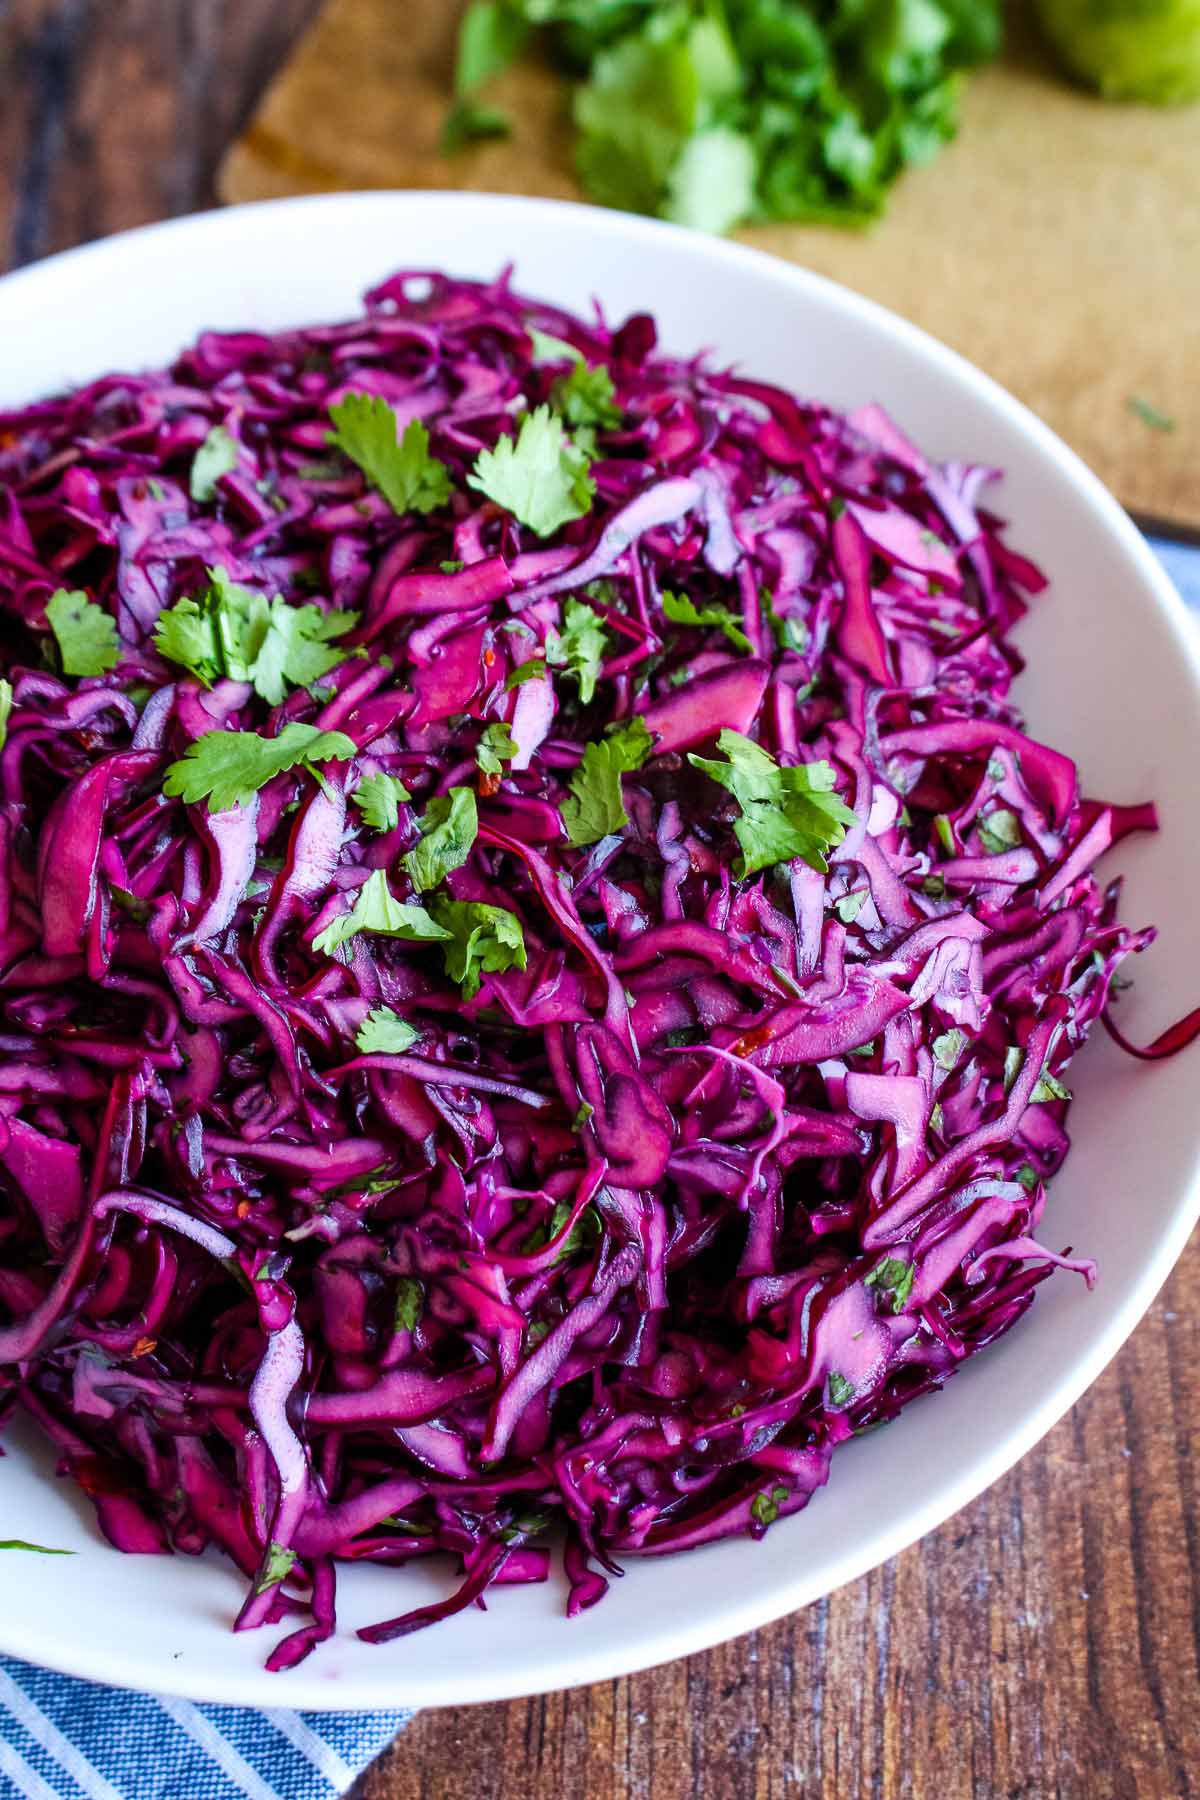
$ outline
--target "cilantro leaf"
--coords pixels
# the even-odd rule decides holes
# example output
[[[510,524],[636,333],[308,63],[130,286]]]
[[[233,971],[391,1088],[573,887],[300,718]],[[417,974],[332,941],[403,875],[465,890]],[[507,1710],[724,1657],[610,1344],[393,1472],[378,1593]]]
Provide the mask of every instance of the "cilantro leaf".
[[[857,917],[868,897],[868,889],[852,890],[841,896],[835,902],[835,909],[841,922],[848,924],[853,922]]]
[[[401,1054],[418,1041],[419,1034],[408,1022],[400,1018],[391,1007],[379,1006],[370,1011],[357,1032],[355,1041],[358,1050],[364,1054]]]
[[[581,354],[574,345],[565,340],[544,332],[534,326],[527,326],[533,349],[534,364],[555,363],[567,361],[575,363],[583,360]]]
[[[166,659],[186,668],[208,687],[223,677],[250,682],[267,703],[278,706],[290,687],[308,687],[346,660],[347,652],[330,647],[330,641],[347,633],[358,622],[358,613],[339,611],[325,613],[313,603],[292,607],[279,596],[271,598],[231,580],[223,565],[208,569],[209,585],[197,598],[184,598],[160,614],[155,627],[155,648]]]
[[[733,794],[742,814],[733,825],[742,851],[736,871],[741,880],[772,865],[798,857],[824,874],[827,869],[826,851],[843,840],[847,826],[856,822],[856,816],[834,792],[835,773],[829,764],[822,761],[782,768],[766,751],[739,732],[724,728],[718,736],[718,746],[728,760],[721,762],[689,753],[689,761]]]
[[[760,589],[759,596],[760,612],[765,623],[770,630],[778,648],[782,651],[787,650],[803,653],[808,647],[809,633],[807,625],[801,620],[780,614],[776,611],[771,593],[765,587]],[[806,697],[798,694],[797,699]]]
[[[590,509],[596,488],[588,473],[588,458],[569,438],[559,417],[543,404],[524,417],[517,437],[501,436],[494,449],[480,452],[467,484],[506,510],[541,537],[548,537],[572,520],[584,516]]]
[[[400,1276],[397,1285],[393,1324],[395,1332],[412,1331],[417,1326],[424,1309],[424,1296],[421,1283],[413,1276]]]
[[[190,492],[193,500],[202,504],[210,502],[216,497],[218,481],[225,475],[234,471],[238,465],[239,451],[237,443],[225,427],[219,424],[212,427],[193,457],[190,478]]]
[[[74,1551],[58,1548],[48,1547],[21,1539],[0,1540],[0,1551],[19,1551],[58,1556],[75,1555]]]
[[[1127,397],[1127,405],[1130,412],[1144,424],[1154,430],[1165,433],[1173,432],[1176,428],[1176,420],[1139,395],[1132,394]]]
[[[731,609],[719,603],[712,603],[699,607],[687,596],[663,589],[660,598],[664,614],[670,622],[701,628],[718,627],[736,649],[749,653],[752,648],[751,642],[742,628],[740,616]]]
[[[361,932],[394,937],[408,942],[427,942],[448,939],[452,934],[438,924],[422,906],[398,902],[391,893],[385,872],[377,868],[358,890],[351,911],[332,920],[314,939],[314,949],[329,955]]]
[[[191,804],[207,797],[210,812],[224,811],[236,804],[247,804],[255,793],[278,774],[302,765],[312,769],[326,761],[348,761],[358,752],[354,741],[340,731],[322,731],[311,725],[292,720],[272,739],[254,732],[215,730],[203,734],[189,746],[182,759],[168,766],[162,792]]]
[[[446,115],[441,129],[440,144],[443,154],[452,155],[473,142],[509,137],[513,129],[507,114],[496,108],[483,105],[469,98],[459,98]]]
[[[504,908],[482,903],[453,901],[443,895],[435,895],[430,903],[430,909],[447,941],[443,951],[446,972],[450,978],[460,984],[465,999],[472,999],[480,990],[482,973],[501,972],[511,968],[526,969],[526,951],[522,925],[516,915]]]
[[[575,358],[574,365],[568,374],[557,378],[551,393],[551,404],[571,426],[612,429],[620,425],[622,415],[615,402],[615,390],[610,371],[602,364],[590,367],[578,352],[571,352]]]
[[[64,674],[85,677],[106,674],[120,661],[121,648],[115,622],[107,611],[81,591],[57,589],[45,604],[46,618],[57,642]]]
[[[827,1378],[828,1403],[834,1408],[840,1410],[844,1408],[853,1400],[856,1390],[855,1385],[839,1372],[831,1370]]]
[[[522,52],[529,34],[529,24],[507,0],[472,0],[465,11],[459,28],[454,79],[456,95],[465,96],[488,80],[504,71]]]
[[[571,599],[566,602],[561,635],[552,629],[546,633],[546,662],[557,667],[564,667],[567,674],[574,676],[578,682],[581,702],[586,705],[592,700],[607,645],[607,635],[602,623],[591,607],[584,602]]]
[[[273,1540],[269,1546],[263,1570],[256,1587],[256,1593],[261,1595],[282,1582],[292,1570],[296,1560],[296,1551]]]
[[[787,1499],[789,1490],[785,1485],[775,1485],[768,1494],[764,1492],[757,1494],[751,1504],[751,1516],[756,1523],[765,1529],[778,1519],[780,1505]]]
[[[910,1297],[915,1274],[915,1265],[900,1258],[886,1257],[864,1278],[866,1287],[875,1288],[880,1295],[890,1299],[893,1314],[899,1314],[904,1311]]]
[[[13,702],[13,689],[11,683],[6,679],[0,678],[0,749],[7,741],[8,722]]]
[[[622,774],[640,769],[652,752],[653,738],[640,715],[612,730],[602,740],[586,745],[581,762],[571,776],[569,783],[570,793],[561,810],[570,842],[578,848],[594,843],[628,824],[621,787]]]
[[[516,754],[517,746],[506,723],[493,723],[486,725],[475,751],[476,765],[485,776],[500,778],[503,774],[503,763],[511,759]]]
[[[683,146],[671,169],[662,215],[679,224],[717,234],[728,232],[750,215],[754,205],[757,158],[750,136],[726,126],[717,126],[692,135]]]
[[[403,857],[403,863],[415,890],[422,892],[439,885],[446,876],[466,863],[478,831],[478,819],[475,793],[469,786],[455,786],[446,794],[432,797],[418,822],[422,841]]]
[[[387,773],[378,772],[364,777],[359,783],[351,797],[362,813],[365,823],[376,832],[384,833],[395,829],[398,823],[398,809],[400,804],[410,799],[409,792],[402,782]]]
[[[343,611],[323,612],[315,605],[291,606],[277,596],[270,603],[267,631],[250,675],[257,693],[271,705],[279,705],[290,687],[309,687],[347,659],[347,652],[331,647],[330,640],[345,634],[358,622],[358,613]]]
[[[1018,1182],[1027,1192],[1032,1193],[1036,1188],[1040,1179],[1037,1171],[1031,1164],[1025,1163],[1018,1169],[1016,1178]]]
[[[512,670],[505,683],[505,691],[510,691],[529,680],[545,678],[546,672],[546,658],[535,656],[520,664]]]
[[[411,420],[400,439],[395,411],[383,397],[351,391],[328,409],[335,428],[326,440],[341,451],[362,470],[369,483],[379,491],[399,515],[414,512],[428,513],[447,503],[451,490],[450,472],[442,462],[429,454],[429,431],[420,420]]]

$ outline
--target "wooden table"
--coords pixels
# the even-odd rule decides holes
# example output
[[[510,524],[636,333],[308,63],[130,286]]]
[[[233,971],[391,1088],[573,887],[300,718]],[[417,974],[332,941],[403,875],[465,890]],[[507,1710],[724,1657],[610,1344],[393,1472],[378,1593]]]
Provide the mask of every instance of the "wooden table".
[[[859,1800],[1182,1800],[1200,1792],[1200,1502],[1192,1447],[1200,1399],[1200,1247],[1194,1244],[1131,1343],[1070,1416],[1013,1473],[921,1545],[791,1620],[709,1653],[639,1676],[545,1699],[423,1714],[360,1784],[356,1800],[755,1800]],[[318,0],[0,0],[0,268],[101,234],[209,204],[216,159]]]

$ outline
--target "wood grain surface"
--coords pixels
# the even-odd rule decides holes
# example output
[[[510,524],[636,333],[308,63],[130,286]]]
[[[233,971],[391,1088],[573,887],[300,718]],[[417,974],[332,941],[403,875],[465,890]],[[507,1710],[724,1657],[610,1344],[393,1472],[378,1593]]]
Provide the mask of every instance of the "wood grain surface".
[[[1200,1793],[1200,1501],[1193,1446],[1200,1403],[1200,1246],[1193,1244],[1137,1334],[1081,1403],[1017,1469],[920,1546],[792,1619],[708,1653],[636,1677],[528,1702],[424,1713],[357,1787],[356,1800],[901,1800],[1187,1800]],[[276,62],[315,8],[309,0],[0,0],[0,264],[11,265],[91,236],[210,203],[214,165]]]
[[[1130,508],[1200,529],[1200,108],[1116,107],[1065,84],[1023,12],[1024,0],[1010,0],[1009,46],[1005,58],[972,79],[964,96],[960,134],[929,168],[911,172],[893,191],[886,217],[867,231],[785,224],[747,228],[743,241],[832,277],[901,313],[967,356],[1019,396],[1071,444]],[[314,29],[270,90],[221,172],[222,193],[232,201],[339,187],[448,187],[578,197],[565,87],[554,71],[528,58],[499,81],[495,93],[516,123],[511,139],[485,142],[447,159],[439,150],[460,0],[328,0]],[[1130,406],[1131,397],[1153,401],[1174,419],[1174,430],[1153,430]]]

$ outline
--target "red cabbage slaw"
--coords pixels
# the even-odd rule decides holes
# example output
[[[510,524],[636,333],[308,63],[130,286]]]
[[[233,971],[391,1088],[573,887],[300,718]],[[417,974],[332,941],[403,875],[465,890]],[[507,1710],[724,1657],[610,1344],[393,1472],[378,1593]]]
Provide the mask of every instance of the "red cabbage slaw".
[[[624,1560],[766,1531],[824,1484],[836,1445],[891,1418],[1019,1320],[1053,1266],[1092,1267],[1038,1241],[1049,1180],[1067,1153],[1065,1068],[1108,1003],[1121,961],[1153,935],[1125,927],[1095,861],[1154,811],[1082,799],[1071,759],[1026,735],[1007,693],[1020,663],[1008,635],[1044,582],[980,498],[995,470],[929,461],[874,404],[845,417],[763,382],[659,353],[651,318],[583,319],[493,284],[406,271],[381,284],[353,322],[279,334],[206,334],[166,372],[117,375],[0,418],[0,1034],[0,1412],[32,1415],[122,1551],[224,1551],[249,1583],[238,1628],[287,1625],[268,1665],[289,1668],[334,1631],[336,1563],[453,1555],[462,1577],[451,1597],[363,1630],[382,1643],[468,1606],[494,1584],[545,1581],[560,1541],[572,1615],[597,1601]],[[1150,1051],[1189,1041],[1195,1014]]]

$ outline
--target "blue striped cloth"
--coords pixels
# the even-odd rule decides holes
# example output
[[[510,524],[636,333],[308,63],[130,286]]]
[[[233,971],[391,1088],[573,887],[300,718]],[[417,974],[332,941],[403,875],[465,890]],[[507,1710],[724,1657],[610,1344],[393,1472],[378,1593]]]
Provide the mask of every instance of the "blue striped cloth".
[[[0,1657],[0,1795],[5,1800],[331,1800],[342,1794],[412,1716],[406,1712],[328,1714],[272,1709],[266,1712],[153,1697],[105,1688]]]
[[[401,1711],[370,1714],[305,1714],[276,1708],[267,1712],[162,1699],[110,1690],[0,1657],[0,1800],[330,1800],[343,1793],[412,1715]],[[1200,548],[1151,538],[1152,544],[1188,604],[1200,614]]]

